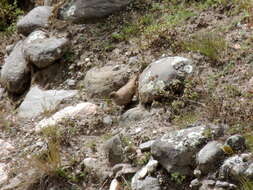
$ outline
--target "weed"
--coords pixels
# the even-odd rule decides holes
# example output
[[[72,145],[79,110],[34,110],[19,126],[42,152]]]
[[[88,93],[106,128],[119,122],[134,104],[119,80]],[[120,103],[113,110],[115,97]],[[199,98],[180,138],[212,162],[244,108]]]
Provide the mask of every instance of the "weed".
[[[151,153],[150,152],[146,152],[142,155],[144,156],[140,156],[142,157],[137,159],[137,164],[136,162],[137,166],[143,166],[147,164],[150,159],[151,155]]]
[[[176,117],[172,120],[172,124],[173,123],[178,126],[179,126],[180,129],[186,128],[188,126],[193,124],[198,120],[200,116],[194,112],[186,112],[188,113],[183,113],[185,114],[174,116]]]
[[[19,1],[15,0],[11,5],[7,0],[1,0],[0,5],[0,31],[3,31],[12,32],[16,30],[15,24],[17,19],[19,15],[23,14],[23,11],[18,7],[17,2]]]
[[[184,45],[187,50],[195,52],[198,52],[210,58],[211,60],[216,62],[221,60],[222,57],[227,49],[227,42],[225,41],[223,37],[222,37],[217,34],[210,32],[201,32],[195,35],[194,35],[192,39],[186,42],[185,43]]]
[[[241,185],[240,190],[252,190],[253,188],[253,182],[250,180],[244,177],[242,177],[240,181],[241,183]]]
[[[246,140],[246,144],[249,151],[253,153],[253,137],[251,131],[249,132],[244,135]]]
[[[171,173],[171,180],[177,183],[178,184],[182,184],[186,178],[187,177],[183,175],[178,172],[173,172],[175,173]]]
[[[76,57],[74,52],[70,51],[69,51],[67,52],[63,55],[64,62],[65,61],[67,63],[73,63],[75,61],[75,57]]]
[[[48,150],[38,155],[32,156],[29,160],[32,167],[37,169],[44,174],[49,175],[47,176],[52,176],[56,175],[58,170],[61,166],[61,165],[60,146],[58,142],[49,141],[48,144]]]
[[[89,142],[84,145],[89,148],[94,152],[96,152],[96,145],[97,147],[96,142],[97,141],[93,140]]]

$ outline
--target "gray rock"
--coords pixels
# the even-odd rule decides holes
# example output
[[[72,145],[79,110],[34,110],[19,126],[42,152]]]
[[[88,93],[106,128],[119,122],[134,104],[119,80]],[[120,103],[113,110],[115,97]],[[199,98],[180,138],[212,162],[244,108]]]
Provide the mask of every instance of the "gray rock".
[[[201,171],[203,174],[207,174],[210,170],[213,170],[217,168],[219,163],[221,163],[225,157],[224,151],[222,149],[222,144],[216,141],[211,141],[200,150],[197,155],[196,160],[198,167]]]
[[[198,190],[201,185],[201,181],[200,183],[199,179],[196,179],[192,180],[190,184],[190,188],[194,190]]]
[[[115,178],[117,178],[125,175],[134,174],[138,171],[138,168],[136,167],[134,167],[130,164],[126,164],[122,163],[120,164],[116,164],[112,169],[113,173],[115,176]]]
[[[84,81],[84,85],[87,91],[89,96],[94,97],[102,97],[109,96],[110,92],[118,90],[121,87],[127,82],[128,78],[128,67],[124,65],[121,65],[116,67],[114,66],[105,66],[101,68],[97,68],[97,67],[93,68],[87,72]]]
[[[3,66],[1,70],[1,75],[0,80],[4,88],[6,88],[9,92],[14,93],[20,94],[24,92],[28,86],[29,81],[30,77],[30,72],[26,61],[23,54],[23,41],[19,41],[15,46],[13,50],[10,54],[5,60],[5,64]]]
[[[122,162],[124,159],[124,155],[122,143],[119,135],[116,135],[107,141],[104,146],[105,150],[106,153],[109,161],[111,165],[115,165]]]
[[[27,15],[20,19],[17,23],[17,31],[22,34],[27,35],[36,29],[40,28],[44,28],[47,26],[49,17],[50,17],[52,9],[52,7],[46,6],[40,6],[31,10]]]
[[[0,100],[4,99],[3,98],[4,93],[4,89],[0,87]]]
[[[148,103],[163,96],[167,88],[174,83],[176,79],[179,80],[183,80],[186,76],[188,74],[192,73],[193,68],[191,64],[192,63],[189,59],[181,57],[166,57],[152,63],[143,71],[139,78],[139,89],[138,87],[140,99],[142,103]]]
[[[219,174],[219,178],[222,179],[226,179],[231,180],[231,179],[239,181],[241,179],[237,176],[244,176],[245,174],[245,172],[248,167],[249,163],[242,158],[241,156],[237,155],[234,156],[229,158],[225,160],[221,167],[220,166]]]
[[[60,17],[66,20],[70,20],[76,23],[82,23],[93,22],[97,20],[95,19],[101,18],[120,10],[121,9],[126,6],[129,2],[129,0],[109,0],[111,1],[105,0],[91,0],[93,1],[87,0],[75,0],[68,3],[63,8],[61,12],[60,10]]]
[[[139,147],[141,150],[142,151],[150,151],[152,145],[155,141],[156,140],[152,140],[145,142],[139,145]]]
[[[51,37],[49,38],[36,40],[31,43],[24,46],[24,54],[27,61],[34,64],[35,65],[39,68],[44,68],[48,66],[58,59],[62,57],[64,53],[68,50],[69,44],[69,40],[66,38],[61,38]]]
[[[218,181],[220,180],[216,181],[215,187],[220,188],[231,189],[235,189],[238,187],[236,185],[229,183],[225,181]]]
[[[105,116],[103,119],[103,123],[108,126],[111,126],[113,122],[112,118],[110,117],[112,116],[107,115],[109,116]]]
[[[230,146],[234,151],[241,151],[241,152],[245,150],[246,149],[245,138],[243,136],[239,135],[234,135],[230,137],[226,140],[225,144]]]
[[[135,123],[151,116],[151,113],[149,112],[143,107],[139,105],[140,106],[138,106],[134,108],[130,109],[127,111],[121,116],[120,123],[121,126],[128,126],[132,124],[133,123]]]
[[[46,111],[52,111],[59,105],[61,101],[65,99],[70,98],[76,95],[78,91],[76,90],[43,90],[38,87],[39,86],[33,86],[27,94],[24,100],[18,109],[18,116],[22,118],[25,118],[30,119],[35,117],[41,114]]]
[[[138,179],[136,175],[132,178],[131,186],[132,190],[161,190],[161,188],[159,182],[157,178],[147,176],[146,178],[142,180]]]
[[[244,171],[245,176],[251,179],[253,179],[253,163],[251,163],[245,172]]]
[[[170,132],[162,137],[163,138],[158,139],[153,143],[151,148],[151,152],[155,159],[158,160],[161,165],[170,173],[174,172],[178,172],[184,175],[192,175],[192,171],[191,167],[194,166],[194,155],[197,153],[210,137],[206,133],[213,133],[216,135],[221,134],[222,127],[214,126],[213,125],[207,126],[203,125],[199,125],[194,127]]]
[[[72,87],[76,85],[76,81],[72,79],[68,79],[66,82],[68,86]]]
[[[201,181],[202,184],[200,188],[198,189],[201,190],[214,190],[215,182],[216,181],[212,180],[205,179]]]
[[[11,44],[11,45],[6,46],[6,53],[9,55],[14,48],[15,46],[15,44]]]
[[[199,169],[195,169],[193,172],[194,176],[198,178],[200,178],[202,174],[202,173]]]
[[[85,158],[82,163],[85,167],[86,168],[90,169],[95,172],[95,174],[99,177],[99,181],[103,181],[108,178],[111,174],[112,173],[108,170],[110,170],[107,166],[105,162],[98,159],[92,158]]]

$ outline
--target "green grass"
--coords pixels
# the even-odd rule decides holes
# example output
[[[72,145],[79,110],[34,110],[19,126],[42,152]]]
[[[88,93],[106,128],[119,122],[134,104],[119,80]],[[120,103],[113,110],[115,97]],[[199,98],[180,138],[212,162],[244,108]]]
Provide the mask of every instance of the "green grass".
[[[184,44],[185,48],[190,51],[197,52],[198,52],[206,56],[212,60],[213,61],[220,61],[222,57],[225,53],[227,49],[227,43],[224,39],[224,37],[212,32],[201,32],[195,35]]]

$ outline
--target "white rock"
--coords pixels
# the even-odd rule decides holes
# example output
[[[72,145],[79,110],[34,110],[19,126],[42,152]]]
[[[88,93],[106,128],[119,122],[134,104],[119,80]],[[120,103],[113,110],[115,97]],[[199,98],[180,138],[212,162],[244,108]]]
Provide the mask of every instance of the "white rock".
[[[75,106],[69,106],[57,112],[52,116],[50,118],[46,118],[42,120],[36,125],[35,130],[36,132],[40,132],[43,128],[50,126],[54,126],[58,124],[60,122],[67,118],[71,118],[76,117],[76,116],[81,114],[84,115],[95,114],[97,109],[97,106],[94,104],[87,102],[83,102],[85,103],[80,103]]]
[[[6,164],[4,163],[0,163],[0,185],[1,185],[7,181],[8,177],[8,175],[6,171]]]
[[[110,185],[110,186],[109,190],[120,190],[120,184],[118,180],[117,179],[113,179]]]

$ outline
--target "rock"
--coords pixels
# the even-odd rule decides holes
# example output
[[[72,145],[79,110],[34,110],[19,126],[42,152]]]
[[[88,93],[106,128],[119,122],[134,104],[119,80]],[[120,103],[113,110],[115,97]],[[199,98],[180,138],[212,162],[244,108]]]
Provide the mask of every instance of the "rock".
[[[1,186],[1,190],[9,190],[18,189],[19,185],[20,187],[22,183],[22,180],[21,180],[19,175],[13,178],[9,181],[9,184],[5,185],[2,187]]]
[[[219,166],[217,165],[222,162],[225,157],[224,151],[222,149],[222,144],[216,141],[211,141],[200,150],[197,155],[196,160],[198,167],[201,171],[201,173],[206,174],[210,171],[215,169]]]
[[[239,151],[243,152],[246,148],[245,138],[243,136],[239,135],[234,135],[230,137],[226,140],[225,144],[231,147],[233,151]]]
[[[46,32],[41,30],[37,30],[33,32],[24,40],[24,46],[29,46],[29,45],[34,43],[34,42],[38,40],[42,40],[48,38],[49,34]]]
[[[156,169],[158,165],[158,161],[153,159],[150,159],[148,163],[139,171],[138,170],[138,174],[136,175],[138,179],[144,179],[148,174],[152,174]]]
[[[29,44],[24,46],[24,53],[25,57],[28,62],[32,63],[39,68],[44,68],[48,66],[58,59],[62,57],[64,53],[68,50],[69,44],[69,40],[66,38],[48,37],[50,38],[36,40]]]
[[[246,171],[244,173],[247,178],[252,179],[253,179],[253,163],[251,163],[248,167]]]
[[[193,172],[194,176],[198,178],[199,179],[201,177],[202,173],[199,169],[195,169]]]
[[[238,187],[236,185],[229,183],[225,181],[218,181],[220,180],[216,181],[215,187],[229,189],[235,189]]]
[[[15,46],[15,44],[11,44],[11,45],[6,46],[6,52],[8,56],[14,48]]]
[[[0,88],[0,100],[4,99],[3,98],[4,93],[4,89],[2,88]]]
[[[8,178],[8,174],[6,170],[7,166],[5,163],[0,163],[0,185],[3,185],[6,181],[7,183]]]
[[[78,92],[77,90],[43,90],[38,87],[39,86],[33,86],[27,94],[24,100],[18,109],[18,116],[22,118],[30,119],[34,118],[39,115],[46,111],[49,112],[56,109],[57,105],[59,105],[62,100],[75,96]]]
[[[71,87],[74,87],[76,85],[76,81],[71,79],[67,79],[69,80],[66,80],[67,85]]]
[[[113,124],[113,120],[112,120],[111,116],[107,115],[109,116],[105,116],[103,119],[103,123],[108,126],[111,126]]]
[[[48,20],[51,14],[52,8],[53,7],[47,6],[40,6],[31,10],[27,15],[20,19],[17,23],[17,31],[22,34],[27,35],[29,34],[36,29],[40,28],[44,28],[47,27],[48,23]]]
[[[66,119],[71,118],[75,118],[82,115],[82,117],[84,117],[91,114],[95,114],[96,113],[98,108],[95,104],[87,102],[83,102],[85,103],[80,103],[75,106],[69,106],[57,112],[52,116],[48,118],[46,118],[40,121],[35,127],[35,131],[38,132],[39,132],[46,127],[51,126],[56,126],[61,122]]]
[[[110,185],[109,190],[120,190],[121,187],[119,181],[117,179],[113,179]]]
[[[249,93],[253,93],[253,76],[249,81],[247,89]]]
[[[135,175],[132,179],[131,186],[132,190],[161,190],[161,188],[159,182],[157,178],[147,176],[146,178],[142,180],[138,180],[136,176]]]
[[[97,68],[97,67],[93,68],[87,72],[84,81],[84,85],[90,97],[102,97],[109,96],[109,94],[113,91],[117,90],[121,87],[127,82],[128,74],[128,67],[123,65],[117,67],[113,66],[105,66],[101,68]]]
[[[142,151],[150,151],[152,145],[155,141],[156,140],[152,140],[148,141],[139,145],[139,147],[141,150]]]
[[[155,159],[150,159],[148,163],[140,170],[136,173],[132,179],[131,185],[132,189],[133,190],[159,190],[161,189],[159,183],[157,179],[146,175],[151,174],[156,171],[156,169],[158,165],[158,161],[154,160]]]
[[[128,126],[132,124],[145,119],[151,116],[151,113],[149,112],[143,107],[139,105],[140,106],[138,106],[134,108],[130,109],[127,111],[121,116],[120,123],[121,126]]]
[[[12,145],[8,142],[4,140],[0,139],[0,161],[5,161],[3,160],[11,154],[9,153],[15,150],[15,149],[13,145]]]
[[[109,0],[111,1],[105,0],[91,0],[93,1],[87,0],[75,0],[66,4],[60,12],[60,16],[62,19],[74,21],[72,22],[77,23],[83,23],[92,22],[96,21],[96,19],[104,17],[118,11],[124,7],[129,3],[129,0]]]
[[[113,173],[114,173],[115,177],[116,178],[126,175],[131,174],[135,174],[138,170],[138,168],[134,167],[131,166],[131,164],[127,164],[121,163],[120,164],[116,164],[112,169]]]
[[[242,158],[241,156],[237,155],[234,156],[229,158],[225,160],[221,167],[220,168],[219,173],[219,177],[220,179],[237,180],[237,181],[241,179],[238,178],[238,176],[244,176],[245,173],[243,173],[247,170],[249,163]]]
[[[213,189],[215,185],[215,181],[213,180],[212,180],[205,179],[201,181],[201,185],[202,184],[200,188],[198,189],[201,190],[215,190]]]
[[[192,61],[186,58],[180,57],[166,57],[152,63],[143,71],[139,78],[139,85],[138,89],[139,91],[140,101],[143,103],[149,103],[156,99],[162,97],[166,90],[167,89],[173,84],[175,80],[183,80],[186,76],[188,74],[192,73],[193,68],[191,64],[193,62]]]
[[[9,92],[19,94],[23,93],[26,89],[27,89],[30,77],[30,72],[26,61],[23,54],[23,41],[19,41],[15,46],[13,50],[10,54],[5,60],[5,64],[3,66],[1,70],[1,75],[0,80],[4,88],[6,88]]]
[[[223,128],[216,126],[212,125],[208,126],[202,125],[198,125],[193,127],[185,129],[170,132],[162,137],[158,139],[153,143],[151,148],[151,152],[155,159],[170,173],[174,172],[178,172],[182,174],[187,176],[192,175],[192,169],[191,169],[194,165],[194,156],[201,148],[207,141],[211,136],[211,134],[218,136],[222,135]]]
[[[194,190],[198,190],[201,185],[201,181],[200,183],[199,179],[196,179],[192,180],[190,184],[190,188]]]
[[[114,165],[120,163],[124,160],[123,149],[122,143],[119,135],[116,135],[107,141],[104,146],[105,150],[106,153],[109,161],[111,165]]]
[[[104,180],[108,178],[108,175],[109,177],[111,173],[110,173],[109,169],[106,164],[106,163],[103,162],[97,159],[93,158],[85,158],[82,163],[85,167],[86,168],[90,169],[99,177],[99,181],[103,182]]]

